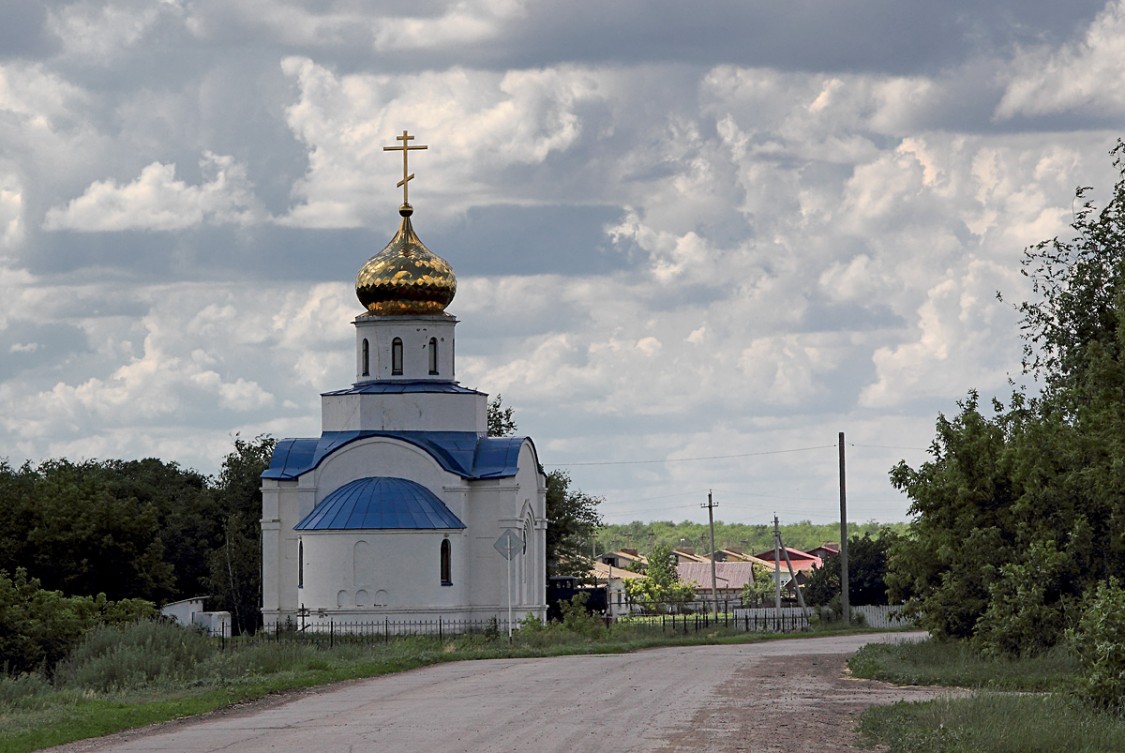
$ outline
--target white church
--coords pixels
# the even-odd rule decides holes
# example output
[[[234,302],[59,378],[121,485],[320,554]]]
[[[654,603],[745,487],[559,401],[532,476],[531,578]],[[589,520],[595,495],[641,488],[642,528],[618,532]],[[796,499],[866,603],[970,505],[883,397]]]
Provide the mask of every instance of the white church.
[[[404,131],[397,146],[384,149],[403,151],[401,224],[391,241],[358,271],[355,291],[365,310],[355,318],[356,375],[351,387],[322,394],[322,435],[278,441],[269,467],[262,475],[262,613],[266,627],[291,622],[311,629],[424,621],[481,621],[496,618],[501,625],[530,616],[546,617],[545,478],[530,438],[487,437],[487,394],[461,386],[455,379],[455,317],[445,312],[456,292],[456,278],[449,264],[422,244],[412,228],[408,189],[407,159],[413,138]]]

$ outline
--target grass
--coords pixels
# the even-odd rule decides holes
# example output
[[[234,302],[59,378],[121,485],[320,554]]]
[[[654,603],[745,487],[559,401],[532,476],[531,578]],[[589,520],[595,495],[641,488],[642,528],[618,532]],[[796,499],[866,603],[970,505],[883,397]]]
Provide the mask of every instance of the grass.
[[[51,683],[37,675],[0,679],[0,753],[21,753],[212,711],[278,693],[353,679],[378,676],[442,662],[496,658],[524,658],[599,653],[621,653],[659,646],[751,642],[786,637],[717,627],[688,634],[663,634],[641,626],[622,625],[606,631],[597,621],[563,626],[551,625],[522,631],[510,642],[503,635],[395,638],[386,643],[363,645],[340,639],[331,649],[306,640],[232,640],[224,651],[202,636],[169,625],[140,624],[127,629],[95,632],[57,670]],[[856,632],[823,630],[817,633]]]
[[[1093,712],[1068,699],[1050,695],[1024,695],[1008,693],[981,692],[968,699],[944,699],[921,703],[902,703],[870,709],[860,717],[859,731],[870,740],[888,746],[890,753],[976,753],[1107,753],[1125,751],[1125,719]]]
[[[962,643],[928,641],[916,645],[874,644],[864,647],[848,662],[854,676],[888,681],[900,684],[943,685],[977,690],[971,696],[869,708],[860,716],[859,731],[870,743],[885,745],[891,753],[909,752],[928,753],[1030,753],[1065,750],[1069,753],[1125,751],[1125,718],[1098,712],[1077,702],[1071,694],[1079,668],[1073,655],[1061,647],[1042,656],[1013,660],[983,659]]]
[[[968,688],[1033,692],[1066,691],[1071,688],[1078,671],[1077,659],[1062,647],[1042,655],[1017,660],[987,659],[976,653],[964,642],[930,640],[905,646],[898,644],[871,644],[863,648],[848,661],[853,676],[907,685],[937,685]]]

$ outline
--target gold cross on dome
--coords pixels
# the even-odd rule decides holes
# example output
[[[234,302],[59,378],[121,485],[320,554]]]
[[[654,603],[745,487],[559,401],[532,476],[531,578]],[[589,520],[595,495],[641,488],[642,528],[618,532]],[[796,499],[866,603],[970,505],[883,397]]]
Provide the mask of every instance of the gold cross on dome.
[[[412,150],[424,150],[429,148],[425,145],[410,145],[408,142],[414,140],[414,136],[408,134],[408,131],[404,130],[400,136],[396,136],[395,139],[402,142],[402,146],[388,146],[382,147],[384,151],[403,151],[403,179],[395,185],[403,188],[403,207],[410,207],[408,199],[408,182],[414,178],[414,174],[408,174],[408,152]]]

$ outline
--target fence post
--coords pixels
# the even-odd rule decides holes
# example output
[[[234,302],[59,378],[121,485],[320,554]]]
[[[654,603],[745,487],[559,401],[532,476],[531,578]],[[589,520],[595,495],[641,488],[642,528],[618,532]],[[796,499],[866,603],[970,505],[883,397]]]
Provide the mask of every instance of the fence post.
[[[384,642],[389,644],[389,616],[385,616],[384,633]]]

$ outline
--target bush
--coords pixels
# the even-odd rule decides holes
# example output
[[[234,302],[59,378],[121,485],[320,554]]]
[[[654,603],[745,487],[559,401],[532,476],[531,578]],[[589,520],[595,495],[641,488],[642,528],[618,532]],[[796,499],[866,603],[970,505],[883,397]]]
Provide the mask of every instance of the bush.
[[[31,706],[48,694],[52,688],[46,678],[40,673],[26,673],[15,676],[11,676],[0,674],[0,709],[6,709]]]
[[[1078,694],[1088,702],[1099,708],[1115,712],[1125,712],[1125,591],[1114,577],[1109,583],[1100,585],[1094,594],[1084,598],[1082,615],[1076,628],[1067,633],[1081,666]]]
[[[585,608],[590,594],[584,593],[575,594],[569,601],[560,604],[563,628],[576,634],[591,637],[604,632],[604,624],[600,618],[590,613]]]
[[[0,655],[5,673],[16,675],[31,671],[52,672],[55,665],[81,641],[86,631],[97,624],[117,624],[155,615],[156,611],[153,603],[138,599],[128,599],[116,602],[107,600],[103,593],[96,597],[66,596],[58,591],[45,590],[38,579],[29,577],[25,569],[19,567],[12,576],[0,569]]]
[[[197,665],[208,657],[213,651],[207,638],[199,632],[165,622],[145,621],[122,627],[102,626],[91,630],[66,660],[58,664],[55,681],[61,686],[75,686],[100,692],[139,688],[168,680],[182,680],[194,676]]]

